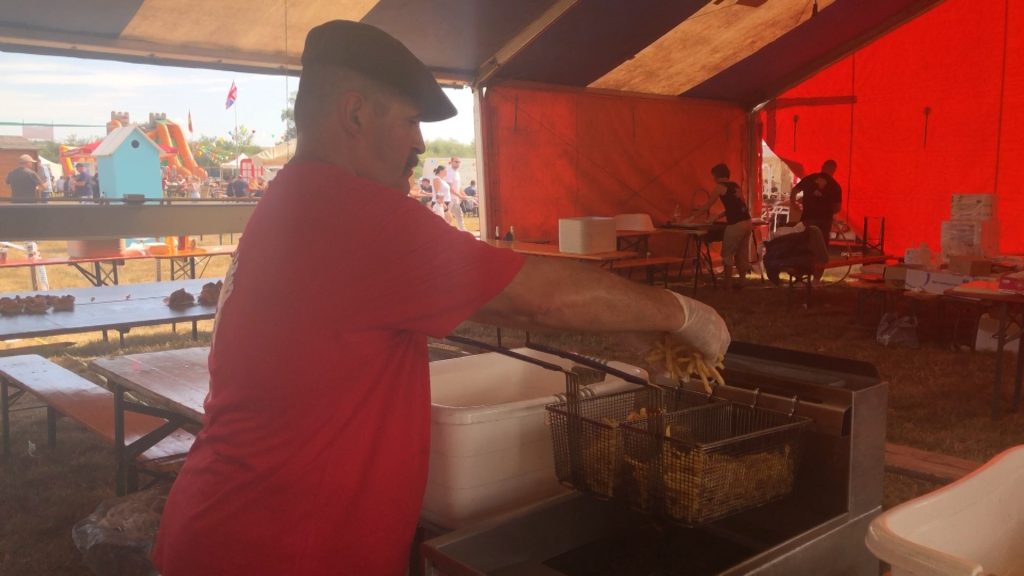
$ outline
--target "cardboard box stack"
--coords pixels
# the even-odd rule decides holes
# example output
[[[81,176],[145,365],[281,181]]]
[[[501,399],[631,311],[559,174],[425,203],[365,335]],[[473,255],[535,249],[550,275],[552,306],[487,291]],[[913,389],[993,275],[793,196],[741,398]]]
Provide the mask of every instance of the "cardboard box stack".
[[[995,197],[991,194],[952,194],[951,220],[942,222],[941,227],[941,249],[943,257],[948,261],[953,256],[991,257],[997,255],[999,247],[998,222],[996,215]]]

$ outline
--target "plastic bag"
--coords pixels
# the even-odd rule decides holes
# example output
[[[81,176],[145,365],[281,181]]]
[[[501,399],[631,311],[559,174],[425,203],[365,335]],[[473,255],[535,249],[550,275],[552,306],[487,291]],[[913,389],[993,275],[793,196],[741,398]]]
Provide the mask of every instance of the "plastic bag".
[[[876,341],[883,346],[903,346],[913,348],[917,348],[919,344],[917,333],[918,319],[913,316],[907,316],[899,317],[896,313],[884,313],[880,320],[876,333]]]

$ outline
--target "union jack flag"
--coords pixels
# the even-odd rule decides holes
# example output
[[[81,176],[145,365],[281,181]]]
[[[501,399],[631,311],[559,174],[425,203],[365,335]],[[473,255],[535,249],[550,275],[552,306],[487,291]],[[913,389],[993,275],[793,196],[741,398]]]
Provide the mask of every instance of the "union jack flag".
[[[225,109],[229,109],[235,102],[237,98],[237,87],[233,81],[229,90],[225,104]]]

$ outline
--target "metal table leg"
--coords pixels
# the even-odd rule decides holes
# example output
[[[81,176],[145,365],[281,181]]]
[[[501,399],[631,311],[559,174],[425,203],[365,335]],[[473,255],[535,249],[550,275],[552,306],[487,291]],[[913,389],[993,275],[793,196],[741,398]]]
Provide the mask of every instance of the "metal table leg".
[[[1002,301],[999,306],[999,319],[997,345],[997,354],[995,372],[992,395],[992,409],[991,417],[994,419],[999,416],[1000,393],[1003,363],[1003,353],[1006,342],[1006,336],[1008,309],[1008,304]]]
[[[1018,344],[1016,360],[1016,370],[1014,384],[1014,389],[1013,410],[1017,411],[1020,405],[1022,390],[1022,378],[1024,378],[1024,360],[1022,360],[1021,355],[1024,354],[1024,328],[1018,336]]]

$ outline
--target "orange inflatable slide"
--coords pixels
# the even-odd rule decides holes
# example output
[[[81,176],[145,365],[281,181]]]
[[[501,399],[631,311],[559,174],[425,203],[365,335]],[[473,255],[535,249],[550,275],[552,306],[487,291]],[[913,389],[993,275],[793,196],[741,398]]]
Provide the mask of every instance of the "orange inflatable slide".
[[[207,179],[208,175],[206,171],[196,163],[179,124],[168,121],[157,121],[154,130],[146,135],[162,146],[170,147],[177,150],[177,154],[167,159],[168,166],[173,167],[179,174],[196,176],[203,180]]]

